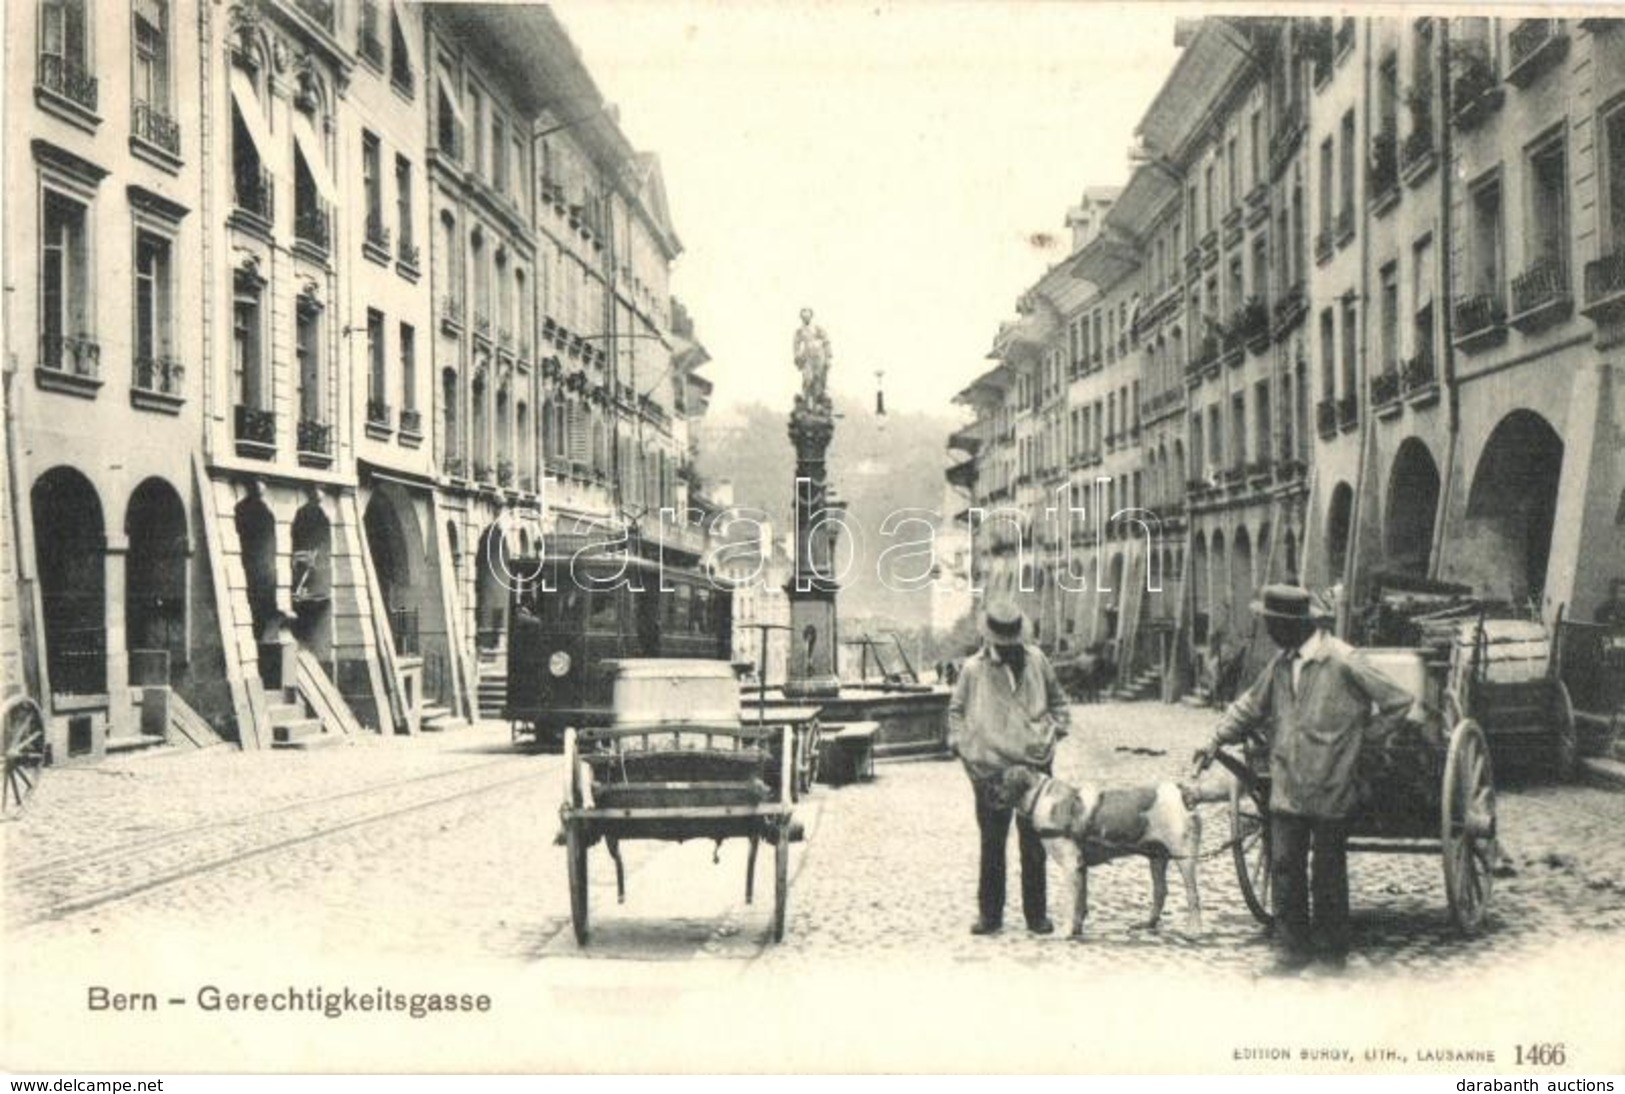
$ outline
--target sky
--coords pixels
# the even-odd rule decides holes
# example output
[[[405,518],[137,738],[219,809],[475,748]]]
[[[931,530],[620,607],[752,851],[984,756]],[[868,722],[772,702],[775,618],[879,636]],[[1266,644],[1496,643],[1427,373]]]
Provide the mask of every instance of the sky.
[[[811,307],[832,342],[831,388],[872,401],[881,369],[888,409],[950,413],[952,397],[980,372],[1000,322],[1013,317],[1016,298],[1071,247],[1064,219],[1087,185],[1122,185],[1132,132],[1175,60],[1172,9],[1030,0],[882,3],[847,0],[710,0],[562,0],[552,5],[634,146],[659,155],[674,225],[685,250],[674,265],[671,290],[687,305],[713,361],[704,372],[714,381],[713,418],[740,401],[788,406],[799,384],[791,349],[801,307]]]

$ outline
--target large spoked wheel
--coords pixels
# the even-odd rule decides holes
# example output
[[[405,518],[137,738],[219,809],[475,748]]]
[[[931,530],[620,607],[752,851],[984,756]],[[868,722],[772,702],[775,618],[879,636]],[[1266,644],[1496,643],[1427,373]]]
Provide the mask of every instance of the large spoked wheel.
[[[587,844],[580,822],[570,822],[566,828],[566,837],[572,925],[578,945],[584,946],[588,939],[588,897]]]
[[[778,830],[775,842],[775,898],[772,923],[772,939],[775,943],[783,941],[787,912],[788,892],[788,872],[790,848],[790,838],[789,827],[787,823]]]
[[[1572,703],[1567,687],[1562,681],[1554,681],[1552,708],[1553,729],[1555,737],[1552,761],[1554,773],[1560,781],[1574,781],[1579,769],[1579,750],[1577,732]]]
[[[1266,926],[1274,924],[1270,905],[1270,855],[1271,847],[1269,818],[1257,799],[1239,788],[1232,796],[1230,814],[1231,849],[1244,902],[1257,921]]]
[[[1490,897],[1497,853],[1495,799],[1491,761],[1486,738],[1477,723],[1468,718],[1457,725],[1451,734],[1446,759],[1442,797],[1441,838],[1446,889],[1451,918],[1460,930],[1472,933],[1480,928]]]
[[[9,699],[0,710],[0,724],[3,728],[5,763],[2,814],[9,816],[18,813],[27,803],[37,788],[45,761],[45,737],[43,716],[38,706],[26,696],[20,695]]]

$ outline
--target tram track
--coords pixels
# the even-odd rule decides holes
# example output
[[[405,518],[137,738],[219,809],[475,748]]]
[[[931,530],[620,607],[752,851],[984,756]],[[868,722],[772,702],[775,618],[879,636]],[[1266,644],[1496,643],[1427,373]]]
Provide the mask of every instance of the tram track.
[[[256,812],[198,822],[143,838],[126,841],[56,858],[11,872],[7,879],[10,884],[20,884],[50,874],[70,871],[99,860],[115,859],[156,847],[172,844],[201,833],[214,833],[247,827],[259,821],[304,810],[310,810],[347,800],[438,780],[442,780],[507,763],[509,757],[496,760],[368,785],[321,797],[301,799]]]
[[[553,765],[538,765],[515,777],[490,780],[475,779],[453,791],[425,798],[409,793],[427,785],[440,789],[446,781],[512,765],[504,758],[294,802],[223,821],[194,824],[143,840],[127,841],[13,873],[7,883],[8,922],[13,930],[60,920],[173,884],[363,827],[404,817],[480,795],[557,776]],[[340,806],[336,815],[321,810]]]

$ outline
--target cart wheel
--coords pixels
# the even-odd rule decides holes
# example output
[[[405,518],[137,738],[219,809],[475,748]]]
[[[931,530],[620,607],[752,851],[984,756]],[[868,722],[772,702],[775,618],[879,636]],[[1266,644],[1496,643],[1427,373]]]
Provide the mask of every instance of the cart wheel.
[[[1248,909],[1259,923],[1269,927],[1274,923],[1270,903],[1270,854],[1271,846],[1269,820],[1267,813],[1255,798],[1239,789],[1232,794],[1230,816],[1231,848],[1241,892]]]
[[[563,742],[563,804],[569,808],[579,808],[581,803],[578,785],[578,763],[576,734],[574,728],[565,730]]]
[[[788,896],[788,869],[790,849],[789,827],[787,823],[780,826],[775,841],[775,899],[772,926],[772,940],[776,943],[782,941],[784,935]]]
[[[0,814],[13,815],[22,809],[37,788],[45,758],[45,741],[43,717],[38,706],[25,695],[18,695],[7,701],[0,709],[0,724],[3,728],[5,763],[3,796]]]
[[[1574,781],[1579,769],[1578,741],[1572,703],[1567,687],[1561,680],[1555,682],[1553,705],[1554,728],[1556,739],[1553,759],[1554,773],[1559,780],[1567,782]]]
[[[566,822],[566,845],[572,922],[575,936],[579,946],[585,946],[588,939],[588,897],[587,842],[580,822]]]
[[[1452,732],[1447,751],[1441,809],[1441,845],[1447,897],[1451,916],[1457,927],[1468,933],[1479,929],[1490,897],[1497,853],[1495,803],[1491,758],[1484,734],[1476,722],[1469,719],[1458,724]]]

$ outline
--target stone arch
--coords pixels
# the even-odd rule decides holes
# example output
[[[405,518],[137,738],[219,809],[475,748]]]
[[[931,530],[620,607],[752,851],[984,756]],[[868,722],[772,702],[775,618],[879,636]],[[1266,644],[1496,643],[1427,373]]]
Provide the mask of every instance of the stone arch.
[[[257,642],[272,641],[282,617],[278,604],[277,549],[276,520],[256,487],[236,505],[234,512],[234,522],[240,548],[252,625]]]
[[[161,682],[171,683],[187,658],[187,574],[189,547],[186,508],[178,491],[164,478],[152,477],[141,482],[131,496],[124,521],[128,547],[125,559],[125,647],[133,654],[139,651],[161,651],[166,655],[168,678]],[[139,682],[160,682],[149,678]]]
[[[1352,487],[1346,482],[1339,482],[1333,489],[1328,506],[1326,521],[1326,537],[1327,585],[1342,582],[1351,543],[1353,495]]]
[[[1559,434],[1542,415],[1521,408],[1503,417],[1487,439],[1475,467],[1467,505],[1466,537],[1482,570],[1472,575],[1474,585],[1503,592],[1514,601],[1540,596],[1544,589],[1560,485],[1564,445]]]
[[[1192,537],[1190,579],[1192,586],[1193,613],[1192,628],[1193,641],[1199,644],[1207,642],[1212,620],[1208,600],[1209,581],[1208,576],[1209,557],[1207,539],[1203,533],[1198,532]]]
[[[37,478],[30,493],[36,562],[50,688],[53,694],[103,694],[107,693],[105,571],[106,535],[101,501],[93,484],[77,469],[62,464],[47,471]]]
[[[507,595],[501,569],[507,546],[500,523],[493,523],[481,534],[475,554],[474,563],[476,630],[476,644],[481,649],[497,649],[503,645],[506,631]]]
[[[292,556],[291,577],[291,601],[296,617],[294,628],[296,637],[324,664],[330,662],[332,650],[332,602],[331,523],[317,498],[313,497],[296,511],[290,532]]]
[[[1400,445],[1391,468],[1386,495],[1383,532],[1386,564],[1389,569],[1414,577],[1427,577],[1441,483],[1438,467],[1426,445],[1418,438],[1410,437]]]
[[[363,515],[364,531],[383,607],[387,615],[397,654],[410,656],[418,653],[419,620],[423,613],[424,599],[431,592],[422,540],[415,511],[409,498],[399,495],[391,484],[379,484],[374,487]]]
[[[1254,582],[1253,571],[1254,561],[1251,538],[1247,528],[1243,525],[1236,530],[1231,549],[1231,566],[1229,596],[1233,622],[1240,622],[1241,614],[1252,599]]]

